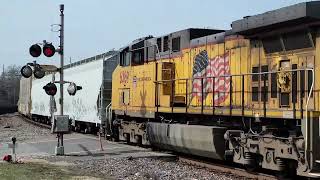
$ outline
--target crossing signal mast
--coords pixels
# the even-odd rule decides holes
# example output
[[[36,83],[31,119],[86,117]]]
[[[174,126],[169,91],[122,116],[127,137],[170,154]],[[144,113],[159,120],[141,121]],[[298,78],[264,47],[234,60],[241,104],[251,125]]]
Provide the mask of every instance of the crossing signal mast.
[[[31,56],[35,58],[39,57],[43,53],[46,57],[50,57],[54,56],[56,52],[60,54],[60,69],[52,65],[38,65],[35,60],[33,63],[27,63],[27,65],[23,66],[21,70],[22,77],[29,78],[33,74],[35,78],[41,79],[45,76],[45,72],[60,72],[60,81],[54,81],[54,75],[52,82],[46,84],[43,88],[47,95],[51,96],[51,101],[54,102],[54,98],[53,98],[56,94],[58,89],[55,83],[60,83],[60,97],[59,101],[60,105],[60,115],[54,116],[52,111],[53,124],[52,128],[52,132],[57,133],[58,139],[58,143],[55,149],[56,155],[64,155],[63,136],[65,132],[69,132],[69,117],[65,115],[63,111],[64,89],[63,85],[66,83],[70,83],[67,91],[69,95],[74,96],[78,90],[82,90],[82,86],[78,86],[73,82],[64,81],[64,6],[62,3],[60,6],[60,13],[61,23],[59,24],[60,28],[59,31],[60,33],[59,37],[60,41],[59,49],[57,49],[50,43],[44,40],[43,43],[34,44],[29,48],[29,52]]]

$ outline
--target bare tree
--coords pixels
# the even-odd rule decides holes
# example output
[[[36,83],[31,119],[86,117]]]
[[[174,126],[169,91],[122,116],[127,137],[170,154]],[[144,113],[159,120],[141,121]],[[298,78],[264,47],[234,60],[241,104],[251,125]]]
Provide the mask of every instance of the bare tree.
[[[2,73],[0,79],[0,106],[14,106],[17,104],[19,93],[20,77],[21,79],[20,71],[20,67],[15,65],[9,65]]]

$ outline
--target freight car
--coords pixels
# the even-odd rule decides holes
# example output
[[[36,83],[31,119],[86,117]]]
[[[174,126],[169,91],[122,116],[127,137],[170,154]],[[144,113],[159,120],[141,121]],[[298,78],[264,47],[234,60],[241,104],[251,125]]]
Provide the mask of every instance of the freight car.
[[[104,109],[111,103],[111,81],[112,73],[118,62],[118,51],[111,51],[64,66],[64,75],[66,80],[74,82],[78,85],[82,86],[82,90],[77,92],[76,96],[69,96],[67,92],[67,88],[65,88],[64,103],[64,110],[65,114],[69,115],[71,125],[75,131],[81,131],[87,133],[91,133],[95,132],[99,129],[100,125],[105,126],[106,116]],[[49,124],[51,124],[51,113],[55,114],[59,114],[60,105],[58,99],[60,96],[58,91],[55,97],[48,96],[45,92],[43,88],[47,83],[51,82],[55,79],[59,79],[59,73],[51,73],[41,79],[29,78],[21,78],[20,85],[21,88],[18,105],[18,111],[22,114],[34,120]],[[53,101],[49,100],[53,97]]]
[[[158,37],[148,37],[140,39],[120,50],[120,62],[113,73],[112,80],[112,106],[107,108],[107,114],[111,134],[115,139],[145,145],[150,145],[165,149],[242,164],[249,168],[262,168],[280,172],[285,171],[292,171],[298,175],[311,177],[316,175],[320,158],[319,120],[320,110],[319,97],[320,82],[316,79],[320,74],[320,1],[312,1],[291,6],[249,17],[232,22],[232,30],[187,29]]]

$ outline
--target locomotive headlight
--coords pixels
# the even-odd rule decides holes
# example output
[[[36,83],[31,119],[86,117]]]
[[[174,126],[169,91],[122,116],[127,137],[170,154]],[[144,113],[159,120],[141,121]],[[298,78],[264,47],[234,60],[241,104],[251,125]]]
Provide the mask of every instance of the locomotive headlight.
[[[28,65],[26,65],[22,67],[20,71],[22,76],[26,78],[28,78],[32,76],[32,68]]]

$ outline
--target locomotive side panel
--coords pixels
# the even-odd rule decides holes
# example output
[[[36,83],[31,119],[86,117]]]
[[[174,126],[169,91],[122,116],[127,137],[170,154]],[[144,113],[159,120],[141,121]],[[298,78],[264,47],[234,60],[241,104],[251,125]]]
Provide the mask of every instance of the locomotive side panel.
[[[132,117],[153,118],[154,118],[154,112],[155,104],[154,99],[155,93],[155,88],[154,84],[155,78],[155,63],[150,63],[138,66],[133,66],[129,75],[130,100],[130,107],[128,108],[128,112],[127,114]]]

